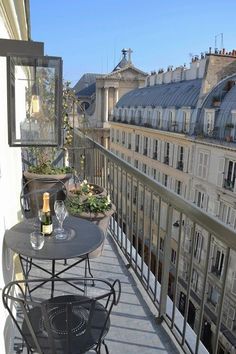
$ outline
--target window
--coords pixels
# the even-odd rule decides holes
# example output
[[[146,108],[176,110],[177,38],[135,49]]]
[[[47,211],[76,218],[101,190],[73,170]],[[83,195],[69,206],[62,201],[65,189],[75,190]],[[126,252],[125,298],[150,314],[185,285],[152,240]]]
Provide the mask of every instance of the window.
[[[235,186],[236,170],[236,161],[230,160],[226,160],[226,179],[224,181],[224,188],[229,190],[233,191]]]
[[[133,189],[133,203],[136,204],[137,200],[137,186],[134,186]]]
[[[125,132],[122,131],[122,145],[125,145]]]
[[[165,143],[165,148],[164,163],[168,165],[169,165],[169,159],[170,145],[169,143]]]
[[[213,111],[207,111],[206,109],[204,119],[204,133],[209,134],[207,135],[212,135],[213,133],[215,117],[215,112]]]
[[[219,219],[225,223],[227,224],[229,223],[231,210],[230,206],[229,206],[222,202],[220,202]]]
[[[173,112],[171,111],[169,111],[168,118],[168,124],[169,130],[172,126],[173,116]]]
[[[160,251],[162,251],[163,253],[164,249],[164,240],[161,236],[160,241],[160,246],[159,244]]]
[[[198,207],[203,209],[206,210],[207,210],[208,202],[208,197],[204,192],[196,190],[195,193],[195,197],[194,201]]]
[[[157,161],[158,149],[158,140],[155,139],[153,142],[153,159],[156,159]]]
[[[208,297],[208,301],[211,302],[212,305],[215,306],[217,305],[219,298],[220,295],[218,291],[213,286],[209,285]]]
[[[187,114],[184,110],[182,119],[183,123],[183,132],[185,133],[189,132],[190,124],[189,114],[188,116]]]
[[[111,141],[114,142],[114,129],[112,127],[111,132]]]
[[[198,161],[197,172],[197,176],[202,178],[205,179],[207,178],[207,171],[209,160],[209,153],[201,151],[200,151],[198,155]]]
[[[194,252],[194,257],[200,264],[201,258],[201,254],[203,246],[203,237],[201,233],[197,231],[195,234]]]
[[[139,147],[140,139],[140,135],[135,135],[135,152],[139,152]]]
[[[175,266],[176,262],[176,258],[177,254],[175,250],[173,249],[171,249],[171,261]]]
[[[139,164],[138,160],[134,160],[134,167],[138,169],[139,165]]]
[[[153,170],[153,179],[155,179],[156,181],[157,177],[157,172],[155,168]]]
[[[168,175],[164,174],[163,175],[163,182],[164,186],[168,187],[167,186],[168,180]]]
[[[141,122],[142,114],[141,110],[138,110],[135,120],[135,122],[138,126]]]
[[[159,111],[157,111],[157,127],[160,127],[161,121],[161,112]]]
[[[131,133],[128,133],[128,149],[131,149]]]
[[[143,163],[142,168],[142,172],[145,173],[147,172],[147,165]]]
[[[176,186],[175,190],[178,195],[181,195],[182,193],[182,182],[178,180],[176,180]]]
[[[146,156],[147,156],[148,146],[148,138],[146,137],[144,137],[143,151],[143,155]]]
[[[178,169],[182,171],[183,171],[183,162],[184,154],[184,150],[183,146],[180,146],[178,149],[178,154],[177,169]]]
[[[120,133],[118,129],[116,132],[116,142],[119,143],[119,133]]]
[[[224,263],[224,258],[225,256],[223,251],[221,250],[216,246],[215,245],[213,255],[212,268],[211,270],[213,274],[214,274],[218,277],[220,277],[222,274]]]
[[[152,112],[150,109],[147,113],[147,122],[150,127],[152,122],[152,120],[151,122],[152,118]]]
[[[194,268],[192,272],[191,285],[192,289],[196,292],[197,292],[198,284],[198,279],[199,277],[198,273]]]

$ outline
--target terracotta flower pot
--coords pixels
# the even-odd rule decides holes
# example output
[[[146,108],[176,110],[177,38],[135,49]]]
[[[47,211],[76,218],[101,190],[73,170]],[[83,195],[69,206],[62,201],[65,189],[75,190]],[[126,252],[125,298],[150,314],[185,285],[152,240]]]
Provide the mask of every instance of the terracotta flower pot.
[[[108,227],[111,216],[115,213],[116,209],[115,205],[111,203],[111,209],[102,213],[90,213],[82,212],[77,214],[73,214],[73,216],[79,217],[90,221],[95,224],[101,229],[105,236],[103,244],[97,249],[89,254],[89,258],[94,258],[99,256],[102,254],[103,250]]]

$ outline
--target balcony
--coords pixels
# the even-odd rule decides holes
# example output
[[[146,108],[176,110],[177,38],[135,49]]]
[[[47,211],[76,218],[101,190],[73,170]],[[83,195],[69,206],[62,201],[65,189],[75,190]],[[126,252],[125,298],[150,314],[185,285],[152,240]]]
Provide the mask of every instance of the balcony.
[[[86,176],[89,181],[103,186],[111,195],[117,211],[110,223],[108,236],[104,254],[100,257],[91,261],[92,272],[97,276],[110,278],[119,277],[122,283],[122,296],[120,305],[112,316],[112,327],[107,338],[107,343],[112,354],[121,353],[178,353],[173,343],[177,341],[181,351],[187,353],[193,352],[197,354],[216,353],[221,339],[232,345],[236,339],[233,333],[220,322],[223,316],[224,306],[220,306],[228,301],[228,294],[223,290],[231,288],[229,272],[229,263],[233,262],[236,249],[236,241],[235,232],[194,206],[188,203],[182,198],[168,190],[101,146],[90,140],[78,135],[75,148],[69,152],[70,161],[76,169],[76,156],[80,156],[82,150],[85,155],[83,171],[78,168],[77,173]],[[228,250],[225,256],[219,287],[220,302],[216,312],[212,309],[207,308],[208,280],[211,280],[210,257],[216,239]],[[192,292],[191,287],[192,272],[195,263],[193,246],[186,255],[183,245],[186,237],[194,244],[195,233],[191,229],[202,228],[204,257],[198,266],[201,287]],[[174,242],[176,253],[176,265],[171,264],[171,254]],[[207,322],[212,323],[211,330],[206,330],[204,326]],[[128,196],[129,190],[133,191],[137,186],[137,196],[133,192]],[[82,268],[74,269],[76,275],[81,273]],[[185,270],[187,275],[185,279],[181,276]],[[63,267],[63,262],[59,262],[58,267]],[[153,216],[153,202],[156,206]],[[129,184],[129,188],[119,188]],[[137,204],[132,204],[134,196]],[[188,265],[183,270],[184,262]],[[179,219],[178,226],[174,223]]]

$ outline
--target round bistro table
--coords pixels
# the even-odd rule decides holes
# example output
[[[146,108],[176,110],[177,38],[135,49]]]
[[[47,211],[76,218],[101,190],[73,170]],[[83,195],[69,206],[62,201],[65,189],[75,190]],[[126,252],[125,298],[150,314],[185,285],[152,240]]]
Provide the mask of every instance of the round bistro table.
[[[43,248],[39,250],[34,250],[31,245],[30,240],[30,233],[34,231],[34,223],[31,219],[23,221],[15,225],[10,229],[6,231],[4,239],[8,248],[19,254],[22,270],[26,279],[28,279],[30,270],[34,266],[47,273],[52,277],[57,277],[79,263],[83,261],[87,262],[89,253],[94,251],[104,242],[104,235],[98,226],[89,221],[72,216],[68,216],[64,221],[63,226],[67,233],[67,238],[62,240],[56,239],[54,233],[50,236],[45,236],[45,240]],[[64,260],[73,259],[77,259],[73,264],[66,266],[59,272],[55,272],[55,260]],[[47,260],[52,262],[52,268],[50,270],[34,262],[34,260]],[[86,272],[87,268],[87,263],[85,266],[85,277],[87,276]],[[32,292],[34,288],[29,291]]]

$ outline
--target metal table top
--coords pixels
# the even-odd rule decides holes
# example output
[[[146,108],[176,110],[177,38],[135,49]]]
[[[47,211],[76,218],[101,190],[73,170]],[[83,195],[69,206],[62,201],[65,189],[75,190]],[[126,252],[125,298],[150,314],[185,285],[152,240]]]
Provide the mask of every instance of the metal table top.
[[[76,217],[70,216],[65,219],[63,226],[68,233],[68,237],[64,240],[57,240],[54,235],[50,236],[45,236],[45,240],[43,248],[40,250],[34,250],[31,245],[30,240],[30,234],[34,229],[33,222],[29,220],[23,221],[15,225],[5,233],[5,242],[8,247],[20,255],[32,258],[46,260],[54,260],[67,259],[86,256],[86,255],[95,250],[101,245],[104,240],[104,234],[96,225],[89,221]]]

